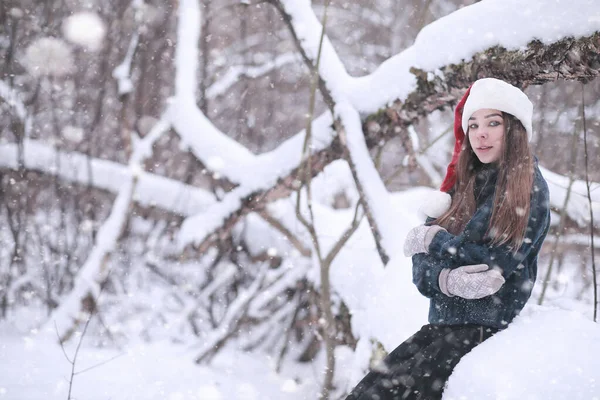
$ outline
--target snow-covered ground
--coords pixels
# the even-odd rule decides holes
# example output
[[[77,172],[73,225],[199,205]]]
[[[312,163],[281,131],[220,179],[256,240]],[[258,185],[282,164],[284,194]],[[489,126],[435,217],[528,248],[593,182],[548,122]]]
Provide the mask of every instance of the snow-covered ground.
[[[163,342],[155,343],[134,343],[122,352],[114,349],[100,349],[83,344],[76,367],[77,372],[101,364],[74,377],[71,398],[85,400],[138,400],[220,400],[243,399],[251,400],[306,399],[313,398],[318,384],[316,376],[303,378],[299,384],[291,377],[277,375],[274,370],[274,362],[263,355],[253,355],[230,351],[221,352],[209,366],[198,366],[193,363],[192,354],[186,347]],[[4,329],[0,349],[0,399],[21,400],[67,400],[71,367],[62,350],[52,338],[33,334],[22,336]],[[70,357],[74,349],[72,344],[66,350]]]
[[[270,399],[311,400],[317,398],[322,379],[323,353],[312,363],[293,363],[288,359],[278,375],[275,371],[276,359],[262,352],[245,353],[238,349],[235,340],[207,365],[195,365],[194,360],[200,342],[177,343],[166,338],[147,343],[134,338],[119,350],[110,345],[96,346],[104,340],[92,332],[85,337],[76,366],[78,372],[99,365],[74,377],[73,398],[95,400],[157,399],[180,400],[265,400]],[[540,289],[538,280],[533,297],[522,314],[508,328],[476,348],[460,362],[449,380],[444,400],[503,399],[530,400],[600,399],[600,325],[592,321],[592,306],[587,302],[573,299],[571,291],[550,290],[546,307],[534,305]],[[335,290],[351,310],[353,331],[359,340],[355,352],[346,347],[336,348],[336,394],[340,395],[350,390],[364,375],[372,352],[372,338],[378,339],[389,352],[426,323],[428,302],[412,285],[410,259],[402,256],[396,257],[384,268],[379,261],[368,225],[364,222],[335,261],[331,274]],[[44,331],[32,330],[35,321],[44,321],[44,315],[16,315],[0,325],[0,400],[68,399],[70,367],[52,329]],[[330,200],[325,187],[347,191],[352,202],[357,200],[347,165],[333,162],[315,182],[318,195],[315,206],[324,248],[328,248],[347,225],[353,213],[351,209],[328,214],[324,206]],[[416,188],[391,195],[392,206],[410,216],[406,226],[419,222],[418,210],[419,200],[426,197],[430,189]],[[76,336],[67,346],[66,352],[71,358],[78,339]],[[314,268],[308,273],[309,279],[318,280],[318,270]],[[288,213],[289,223],[293,222],[293,213]],[[276,205],[284,210],[286,201]]]
[[[217,355],[210,365],[197,366],[192,360],[193,353],[187,346],[165,342],[131,343],[123,350],[97,348],[88,344],[94,338],[86,336],[74,371],[85,371],[74,376],[72,398],[91,400],[266,400],[271,399],[308,400],[316,399],[321,379],[319,367],[321,360],[308,364],[286,365],[280,374],[275,373],[275,361],[264,354],[246,353],[227,348]],[[599,400],[600,393],[600,326],[579,313],[549,307],[529,306],[508,329],[492,337],[463,358],[450,378],[444,396],[444,400],[478,400],[482,399],[511,400]],[[61,348],[50,335],[31,333],[23,336],[5,324],[0,327],[0,400],[67,400],[71,368]],[[337,348],[337,381],[341,389],[348,381],[354,355],[347,348]],[[72,358],[76,340],[64,350]],[[404,335],[397,335],[399,343]]]

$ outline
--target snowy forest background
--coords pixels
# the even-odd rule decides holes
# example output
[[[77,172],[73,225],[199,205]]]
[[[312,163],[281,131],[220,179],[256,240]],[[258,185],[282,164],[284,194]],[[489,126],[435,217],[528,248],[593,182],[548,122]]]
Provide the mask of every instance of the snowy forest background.
[[[495,76],[523,87],[535,105],[533,148],[551,188],[552,229],[542,251],[531,304],[579,313],[588,322],[596,318],[591,234],[598,254],[600,225],[600,5],[584,0],[564,10],[541,0],[529,1],[531,30],[510,19],[524,7],[516,1],[408,0],[344,1],[128,0],[2,0],[0,7],[0,331],[0,398],[293,399],[342,398],[368,368],[427,321],[427,302],[411,287],[410,262],[399,253],[407,230],[423,221],[418,209],[430,189],[439,187],[452,149],[453,106],[469,84],[478,77]],[[478,22],[470,30],[451,25],[462,20]],[[598,373],[584,368],[582,374],[600,383]],[[320,53],[321,21],[327,32]],[[306,136],[307,120],[315,121]],[[488,20],[498,14],[499,24]]]

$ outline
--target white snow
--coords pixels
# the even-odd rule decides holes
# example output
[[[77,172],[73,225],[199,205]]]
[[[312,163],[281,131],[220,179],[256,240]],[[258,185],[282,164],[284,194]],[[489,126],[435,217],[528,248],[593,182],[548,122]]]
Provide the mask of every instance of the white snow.
[[[317,385],[309,370],[300,373],[301,383],[296,382],[293,378],[277,375],[273,370],[272,360],[263,355],[241,353],[237,351],[226,351],[219,354],[209,366],[198,366],[193,363],[188,349],[168,342],[144,343],[133,343],[124,351],[96,348],[87,344],[85,339],[75,371],[82,371],[102,363],[106,363],[75,376],[72,399],[103,400],[109,399],[120,400],[250,400],[311,399]],[[63,400],[67,398],[69,384],[70,366],[56,341],[43,335],[29,334],[22,337],[4,329],[0,346],[0,398],[8,400]],[[70,357],[75,352],[72,344],[66,350]]]
[[[569,7],[559,6],[560,1],[555,2],[556,6],[551,6],[547,0],[529,0],[525,3],[520,0],[485,0],[456,11],[435,21],[422,29],[412,46],[382,63],[378,69],[368,76],[352,79],[350,97],[353,104],[360,112],[372,112],[397,99],[404,100],[409,93],[415,89],[416,80],[409,68],[416,67],[430,72],[439,73],[438,69],[448,64],[471,60],[473,55],[490,47],[498,45],[510,50],[524,49],[534,38],[544,43],[549,43],[571,36],[578,37],[590,35],[600,29],[600,11],[596,0],[576,0],[569,2]]]
[[[530,306],[511,324],[510,328],[493,336],[462,359],[455,369],[448,382],[448,386],[444,394],[444,400],[522,399],[557,400],[571,399],[584,400],[600,399],[600,359],[595,356],[600,350],[600,326],[578,313],[546,307]]]
[[[139,33],[136,31],[132,36],[130,44],[123,62],[114,68],[112,75],[117,80],[118,84],[118,91],[119,95],[123,95],[129,93],[133,90],[133,84],[130,77],[130,73],[133,56],[137,47],[139,39]]]
[[[546,0],[530,0],[526,2],[519,0],[486,0],[458,10],[445,17],[441,18],[423,29],[416,38],[415,45],[419,50],[416,67],[432,70],[449,63],[459,63],[463,60],[469,61],[474,54],[499,44],[509,50],[520,50],[535,38],[546,44],[558,41],[570,36],[579,37],[591,35],[600,28],[600,10],[596,0],[576,0],[569,3],[569,7],[559,6],[560,1],[554,1],[554,6]]]
[[[104,23],[100,17],[96,13],[89,11],[82,11],[74,14],[65,19],[62,27],[65,38],[72,43],[79,45],[87,49],[87,50],[96,51],[100,49],[104,38],[106,34],[106,28]]]

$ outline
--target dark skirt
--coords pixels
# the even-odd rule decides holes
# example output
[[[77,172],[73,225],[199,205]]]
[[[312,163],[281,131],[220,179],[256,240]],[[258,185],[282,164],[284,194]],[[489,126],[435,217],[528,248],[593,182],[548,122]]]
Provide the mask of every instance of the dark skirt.
[[[429,324],[423,326],[418,332],[401,344],[384,359],[381,366],[368,373],[349,395],[345,400],[432,400],[441,399],[446,381],[461,358],[476,346],[496,333],[499,329],[474,325],[433,325]]]

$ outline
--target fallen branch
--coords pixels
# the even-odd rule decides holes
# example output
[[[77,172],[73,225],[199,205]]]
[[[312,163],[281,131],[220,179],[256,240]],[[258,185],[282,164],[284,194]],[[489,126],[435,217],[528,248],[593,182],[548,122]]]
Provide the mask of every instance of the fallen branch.
[[[7,169],[16,170],[20,167],[27,171],[36,171],[49,176],[55,176],[63,181],[83,185],[117,194],[122,186],[130,179],[132,171],[127,165],[102,159],[89,157],[79,152],[61,151],[39,140],[27,139],[22,142],[23,161],[21,165],[17,157],[19,145],[11,143],[0,144],[0,169]],[[214,196],[207,191],[172,179],[145,171],[139,171],[137,190],[137,196],[132,200],[144,207],[155,207],[165,211],[186,217],[200,212],[210,204],[214,203]],[[55,165],[57,156],[64,167],[57,171]],[[90,183],[87,171],[89,167],[95,179]]]
[[[269,269],[269,263],[264,263],[257,275],[252,285],[238,294],[237,298],[229,305],[224,316],[215,330],[211,332],[205,340],[202,348],[194,360],[198,364],[208,361],[219,351],[229,338],[234,336],[238,331],[238,327],[247,313],[251,303],[257,293],[259,293],[266,274]]]

